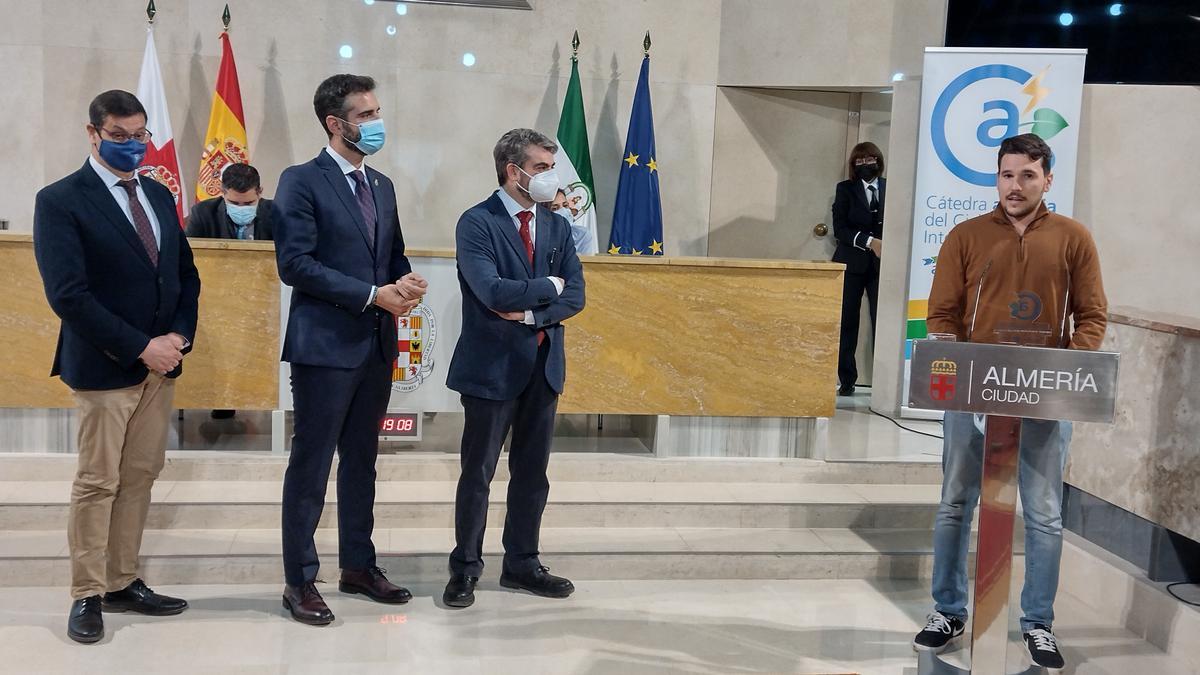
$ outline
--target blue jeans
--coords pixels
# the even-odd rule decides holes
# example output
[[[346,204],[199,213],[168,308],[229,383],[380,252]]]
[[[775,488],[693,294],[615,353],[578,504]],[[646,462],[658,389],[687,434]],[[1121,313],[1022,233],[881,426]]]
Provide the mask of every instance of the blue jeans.
[[[1021,629],[1026,632],[1035,624],[1053,626],[1053,603],[1057,592],[1062,545],[1062,514],[1063,474],[1071,436],[1070,422],[1023,419],[1021,432],[1018,486],[1024,512],[1025,530],[1025,581],[1021,596]],[[983,462],[983,419],[970,413],[946,412],[944,418],[943,487],[934,530],[934,560],[932,592],[936,610],[948,616],[967,617],[968,588],[967,561],[972,515],[979,497]]]

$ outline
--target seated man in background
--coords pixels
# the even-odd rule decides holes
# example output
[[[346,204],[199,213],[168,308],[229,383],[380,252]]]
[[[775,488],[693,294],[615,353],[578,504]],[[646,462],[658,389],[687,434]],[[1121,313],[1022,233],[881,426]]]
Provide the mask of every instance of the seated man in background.
[[[186,233],[187,237],[248,240],[272,240],[271,200],[261,197],[262,191],[259,172],[250,164],[229,164],[221,172],[222,196],[201,201],[193,207],[187,220]],[[212,410],[212,419],[229,419],[235,416],[235,410]]]
[[[259,172],[250,164],[232,164],[225,167],[221,174],[222,196],[204,200],[193,207],[187,222],[186,233],[190,237],[249,240],[272,240],[271,200],[263,198]]]

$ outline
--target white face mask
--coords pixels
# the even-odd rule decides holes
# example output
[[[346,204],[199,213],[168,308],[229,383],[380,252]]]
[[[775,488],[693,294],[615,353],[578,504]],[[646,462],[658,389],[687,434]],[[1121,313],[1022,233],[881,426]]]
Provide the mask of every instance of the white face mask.
[[[564,207],[556,210],[553,212],[565,218],[570,222],[573,222],[573,217],[569,208]]]
[[[528,189],[522,187],[534,202],[545,202],[552,201],[558,193],[559,187],[557,172],[553,169],[534,175],[525,172],[521,167],[513,164],[524,174],[530,178]]]

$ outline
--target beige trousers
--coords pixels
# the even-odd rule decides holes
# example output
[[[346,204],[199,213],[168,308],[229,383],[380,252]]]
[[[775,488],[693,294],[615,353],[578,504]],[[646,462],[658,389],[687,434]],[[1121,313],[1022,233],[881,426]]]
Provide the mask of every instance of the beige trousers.
[[[138,556],[153,485],[165,462],[165,450],[175,387],[174,381],[152,372],[142,384],[117,390],[73,391],[80,417],[78,442],[79,456],[77,475],[73,483],[68,526],[68,536],[72,567],[72,597],[76,599],[123,589],[138,578]]]

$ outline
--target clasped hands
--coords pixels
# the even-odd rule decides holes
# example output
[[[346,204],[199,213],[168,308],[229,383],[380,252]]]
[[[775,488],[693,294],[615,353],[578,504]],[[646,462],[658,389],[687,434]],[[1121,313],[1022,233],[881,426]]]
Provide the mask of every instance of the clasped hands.
[[[414,272],[410,272],[392,284],[379,287],[374,301],[375,305],[397,316],[403,316],[408,314],[420,303],[422,298],[427,292],[428,282],[420,275]]]
[[[183,351],[188,345],[187,339],[175,332],[152,338],[138,358],[151,370],[165,376],[177,368],[183,359]]]

